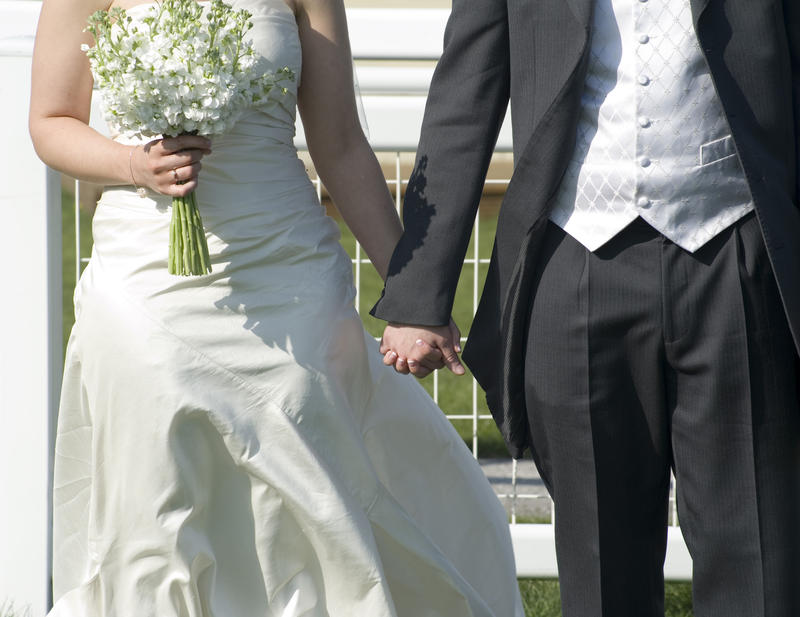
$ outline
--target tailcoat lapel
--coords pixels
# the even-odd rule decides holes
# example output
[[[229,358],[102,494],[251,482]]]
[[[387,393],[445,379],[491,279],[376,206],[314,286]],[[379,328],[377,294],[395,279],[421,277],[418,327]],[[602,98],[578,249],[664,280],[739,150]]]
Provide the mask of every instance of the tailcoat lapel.
[[[561,146],[574,139],[590,44],[590,26],[595,0],[563,0],[570,12],[564,11],[563,29],[559,31],[559,54],[550,57],[556,60],[552,65],[536,65],[536,70],[558,75],[548,89],[548,108],[531,132],[524,147],[515,149],[515,169],[504,200],[496,233],[503,241],[496,254],[503,303],[507,301],[508,284],[520,259],[520,249],[524,243],[524,239],[534,222],[546,214],[546,208],[554,186],[558,183],[572,151]],[[567,17],[569,12],[575,18],[571,22]],[[512,106],[520,102],[512,100]]]
[[[700,18],[711,0],[691,0],[691,5],[693,20],[695,31],[697,31]]]

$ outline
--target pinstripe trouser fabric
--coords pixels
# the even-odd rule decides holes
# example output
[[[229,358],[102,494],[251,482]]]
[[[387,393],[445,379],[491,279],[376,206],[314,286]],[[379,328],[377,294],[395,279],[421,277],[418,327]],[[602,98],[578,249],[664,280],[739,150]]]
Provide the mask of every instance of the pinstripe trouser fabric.
[[[663,567],[671,466],[676,474],[679,521],[694,561],[694,608],[696,617],[797,617],[800,613],[800,420],[796,355],[755,216],[750,215],[691,255],[638,220],[593,254],[553,224],[548,227],[537,272],[526,356],[526,397],[535,460],[556,504],[556,540],[564,617],[646,617],[663,615]]]

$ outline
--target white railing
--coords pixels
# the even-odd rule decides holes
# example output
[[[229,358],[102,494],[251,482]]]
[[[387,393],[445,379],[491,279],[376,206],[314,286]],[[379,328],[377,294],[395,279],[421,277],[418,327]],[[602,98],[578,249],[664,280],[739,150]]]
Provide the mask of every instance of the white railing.
[[[32,617],[43,616],[49,603],[50,492],[53,434],[62,366],[61,279],[61,177],[38,162],[26,132],[31,48],[40,3],[27,0],[0,0],[0,104],[4,125],[4,144],[0,154],[0,200],[7,231],[0,246],[0,263],[5,264],[0,311],[0,420],[5,430],[0,431],[0,607],[7,598],[30,607]],[[441,51],[442,34],[448,11],[436,9],[350,9],[348,13],[352,43],[372,145],[379,152],[398,208],[408,179],[409,163],[417,144],[425,98],[435,62]],[[513,524],[512,532],[520,577],[557,577],[552,524]],[[678,529],[670,527],[665,575],[672,580],[687,580],[691,573],[691,561]],[[500,192],[509,180],[510,125],[507,120],[497,145],[499,164],[487,183]],[[471,390],[471,406],[448,417],[473,422],[472,450],[477,457],[480,452],[477,424],[491,416],[479,412],[478,400],[482,395],[475,383],[463,382]],[[489,261],[479,255],[480,219],[475,219],[475,250],[465,259],[465,267],[472,267],[472,303],[475,310],[480,292],[479,266]],[[515,462],[509,489],[500,495],[509,506],[514,523],[518,503],[543,497],[520,492]],[[355,246],[354,273],[358,291],[363,270],[369,262]],[[76,250],[75,272],[79,274],[88,257]],[[78,233],[80,186],[76,183],[75,218]],[[297,146],[304,149],[303,132],[299,125]],[[433,397],[438,397],[438,377],[434,377]],[[550,520],[554,516],[549,498],[545,497]]]

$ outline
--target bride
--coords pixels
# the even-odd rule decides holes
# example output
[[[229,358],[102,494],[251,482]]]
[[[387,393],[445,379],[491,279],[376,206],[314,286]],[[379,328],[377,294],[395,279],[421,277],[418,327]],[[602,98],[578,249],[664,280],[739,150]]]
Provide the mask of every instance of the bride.
[[[288,65],[297,77],[286,96],[249,110],[229,133],[210,141],[193,135],[144,143],[122,133],[107,139],[87,126],[93,82],[80,44],[92,42],[83,31],[89,14],[109,7],[101,0],[44,0],[34,56],[30,130],[37,152],[47,164],[77,178],[105,185],[93,222],[95,249],[75,292],[76,321],[67,350],[56,449],[54,492],[54,609],[56,617],[289,617],[302,615],[344,617],[517,617],[522,615],[506,516],[479,468],[442,413],[412,379],[385,368],[375,342],[366,334],[354,309],[351,262],[338,243],[338,228],[324,213],[293,146],[296,103],[301,113],[315,166],[346,221],[382,276],[401,230],[380,169],[360,129],[353,97],[351,62],[342,0],[234,0],[253,14],[252,39],[265,71]],[[166,260],[171,198],[195,190],[208,237],[214,273],[190,279],[168,275]],[[136,20],[148,5],[120,4]]]

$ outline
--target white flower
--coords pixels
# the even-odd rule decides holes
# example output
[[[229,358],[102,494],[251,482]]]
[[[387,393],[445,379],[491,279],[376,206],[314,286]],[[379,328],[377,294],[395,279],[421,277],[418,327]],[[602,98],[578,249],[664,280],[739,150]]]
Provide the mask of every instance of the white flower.
[[[286,68],[275,74],[258,69],[252,44],[245,37],[251,16],[245,11],[235,11],[220,0],[213,0],[203,7],[194,0],[163,0],[148,8],[143,17],[135,21],[119,9],[95,13],[90,20],[89,30],[95,38],[96,47],[80,46],[89,58],[95,80],[102,93],[108,121],[123,131],[148,136],[163,134],[174,135],[189,132],[208,135],[228,130],[245,109],[255,102],[261,103],[282,90],[275,82],[293,79],[291,72]],[[204,11],[207,19],[199,18]]]

